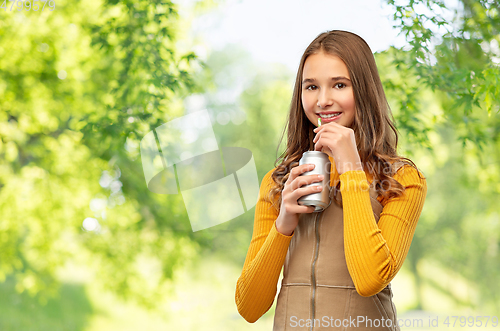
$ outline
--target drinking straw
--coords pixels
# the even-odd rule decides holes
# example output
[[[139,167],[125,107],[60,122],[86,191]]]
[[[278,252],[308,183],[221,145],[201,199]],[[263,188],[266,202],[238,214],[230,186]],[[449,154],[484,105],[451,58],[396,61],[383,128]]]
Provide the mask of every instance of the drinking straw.
[[[318,117],[318,126],[319,126],[323,125],[321,123],[321,119],[322,118]]]

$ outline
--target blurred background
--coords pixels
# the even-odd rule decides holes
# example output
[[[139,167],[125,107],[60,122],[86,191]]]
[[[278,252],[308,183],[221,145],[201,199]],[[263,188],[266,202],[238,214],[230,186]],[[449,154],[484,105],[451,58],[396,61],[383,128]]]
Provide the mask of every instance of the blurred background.
[[[0,331],[21,330],[272,330],[274,306],[257,322],[249,325],[237,312],[233,294],[252,235],[254,208],[227,223],[193,233],[181,195],[158,195],[147,190],[138,146],[146,133],[166,122],[195,110],[208,109],[219,146],[238,146],[252,150],[260,182],[284,148],[280,142],[290,102],[294,78],[304,48],[321,32],[333,29],[349,30],[362,36],[373,50],[400,135],[399,153],[412,159],[428,179],[428,195],[409,254],[400,272],[392,282],[398,317],[410,321],[404,329],[496,329],[493,316],[500,316],[500,195],[500,2],[496,0],[414,0],[290,1],[208,0],[204,1],[52,0],[36,10],[33,1],[0,1],[0,214]],[[439,328],[429,327],[428,318],[439,318]],[[412,323],[412,319],[423,319],[423,325]],[[453,316],[460,316],[453,328]]]

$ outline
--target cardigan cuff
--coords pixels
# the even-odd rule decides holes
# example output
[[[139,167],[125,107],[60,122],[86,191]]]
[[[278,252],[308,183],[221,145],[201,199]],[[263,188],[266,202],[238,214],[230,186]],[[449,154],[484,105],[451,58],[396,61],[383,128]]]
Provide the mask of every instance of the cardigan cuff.
[[[282,241],[288,246],[289,243],[295,232],[295,231],[289,236],[285,235],[278,231],[276,225],[276,221],[274,221],[274,222],[269,235],[270,235],[274,238],[276,238],[273,241],[275,240]]]
[[[367,179],[365,172],[362,170],[350,170],[340,175],[340,179],[341,183],[340,191],[343,193],[352,191],[356,192],[363,191],[369,191],[370,185]]]

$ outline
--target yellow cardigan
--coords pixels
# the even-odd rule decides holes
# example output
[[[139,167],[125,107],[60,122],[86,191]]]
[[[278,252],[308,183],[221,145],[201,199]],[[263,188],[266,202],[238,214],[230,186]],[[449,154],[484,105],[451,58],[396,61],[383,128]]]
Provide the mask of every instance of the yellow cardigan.
[[[340,190],[342,195],[344,219],[344,243],[347,266],[358,293],[363,296],[371,296],[381,291],[394,277],[401,267],[409,250],[416,226],[422,210],[427,191],[426,180],[419,178],[417,170],[405,164],[393,177],[406,188],[404,195],[387,201],[381,196],[377,197],[383,206],[378,225],[374,217],[369,195],[368,186],[372,179],[370,175],[361,170],[352,170],[339,175],[335,168],[333,159],[329,157],[332,167],[330,186],[334,186],[340,179],[341,185]],[[247,321],[252,323],[259,319],[272,306],[277,290],[277,284],[292,235],[286,236],[277,231],[275,223],[278,215],[268,198],[268,193],[273,183],[271,176],[273,169],[264,176],[260,188],[255,213],[253,234],[242,272],[236,284],[235,299],[238,311]]]

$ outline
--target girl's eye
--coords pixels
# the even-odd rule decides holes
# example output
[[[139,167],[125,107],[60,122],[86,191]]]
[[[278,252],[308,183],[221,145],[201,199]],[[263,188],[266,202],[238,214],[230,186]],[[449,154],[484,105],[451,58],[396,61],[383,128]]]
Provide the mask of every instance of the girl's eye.
[[[347,86],[343,83],[340,83],[340,82],[336,84],[335,83],[334,88],[341,89],[345,88]],[[313,90],[317,88],[317,86],[315,85],[310,85],[306,87],[306,90]]]

